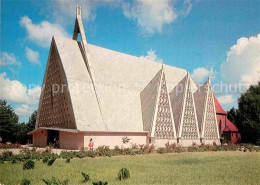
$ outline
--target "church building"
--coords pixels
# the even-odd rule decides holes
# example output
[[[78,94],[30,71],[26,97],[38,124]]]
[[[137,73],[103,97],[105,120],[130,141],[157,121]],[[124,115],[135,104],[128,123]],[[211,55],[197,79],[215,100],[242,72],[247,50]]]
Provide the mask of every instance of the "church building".
[[[95,148],[101,145],[106,145],[113,149],[116,145],[122,146],[122,141],[126,138],[130,139],[126,146],[133,144],[153,144],[157,147],[163,147],[167,142],[179,144],[183,146],[189,146],[195,143],[199,145],[203,143],[207,144],[220,143],[219,129],[217,121],[214,98],[210,78],[198,89],[187,70],[167,65],[96,46],[87,43],[81,16],[81,7],[77,6],[75,26],[72,39],[53,36],[50,48],[49,55],[42,87],[35,130],[29,133],[33,135],[33,146],[38,147],[44,147],[51,143],[58,142],[60,148],[69,149],[83,149],[88,147],[89,141],[93,140]]]

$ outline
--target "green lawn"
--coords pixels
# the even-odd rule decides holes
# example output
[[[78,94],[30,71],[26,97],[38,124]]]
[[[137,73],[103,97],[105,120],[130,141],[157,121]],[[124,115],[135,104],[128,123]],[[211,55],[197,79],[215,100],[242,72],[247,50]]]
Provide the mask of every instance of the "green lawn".
[[[82,171],[89,173],[92,180],[104,180],[108,181],[110,185],[120,184],[122,185],[153,184],[211,184],[230,184],[234,185],[239,184],[260,184],[260,152],[200,152],[188,153],[162,154],[155,154],[131,156],[106,157],[94,158],[72,159],[70,163],[65,163],[65,160],[60,159],[56,160],[53,166],[48,166],[37,160],[35,169],[29,170],[22,170],[22,163],[12,164],[10,163],[0,164],[0,184],[10,184],[14,185],[19,183],[23,178],[27,178],[31,180],[33,184],[45,184],[40,180],[43,178],[50,178],[54,176],[60,179],[68,179],[70,180],[69,184],[83,184],[83,178],[81,174]],[[130,179],[123,181],[119,181],[116,179],[118,171],[124,166],[130,170],[131,175]],[[85,184],[93,184],[89,182]]]

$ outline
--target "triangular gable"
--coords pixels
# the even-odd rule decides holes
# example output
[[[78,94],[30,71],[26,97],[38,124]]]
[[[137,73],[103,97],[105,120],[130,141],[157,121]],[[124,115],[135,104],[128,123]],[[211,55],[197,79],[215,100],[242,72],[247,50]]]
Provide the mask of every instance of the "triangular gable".
[[[164,73],[162,68],[154,77],[144,89],[140,94],[141,100],[142,115],[143,121],[144,131],[149,131],[150,137],[154,137],[157,139],[171,139],[176,138],[176,133],[174,123],[171,106],[170,102],[170,98],[169,96]]]
[[[43,82],[43,89],[41,93],[37,118],[36,125],[36,129],[40,127],[58,128],[71,129],[77,129],[74,114],[73,107],[71,101],[70,95],[68,89],[68,85],[65,72],[64,74],[63,64],[60,61],[60,57],[57,50],[54,39],[53,38],[51,45],[48,61]]]
[[[211,84],[210,77],[207,82],[203,84],[203,86],[199,88],[197,92],[195,92],[195,97],[196,107],[198,114],[200,117],[199,121],[201,121],[199,125],[201,126],[201,137],[205,139],[219,139],[219,134],[217,122],[215,107],[213,92],[211,86]]]
[[[173,113],[171,107],[170,98],[168,92],[167,83],[166,85],[165,75],[163,71],[161,77],[160,82],[160,86],[159,91],[155,112],[155,114],[151,136],[157,139],[172,139],[176,138],[175,123],[174,125]]]
[[[199,133],[197,120],[195,106],[192,90],[191,92],[191,79],[189,73],[188,73],[171,92],[170,94],[172,107],[173,107],[173,113],[177,132],[178,138],[187,139],[199,139]]]
[[[65,79],[67,82],[69,89],[69,93],[74,115],[76,122],[77,129],[80,131],[107,131],[107,127],[103,122],[98,103],[96,97],[94,87],[91,79],[81,52],[79,48],[79,42],[69,39],[60,38],[54,37],[53,42],[55,44],[61,65],[65,75]]]

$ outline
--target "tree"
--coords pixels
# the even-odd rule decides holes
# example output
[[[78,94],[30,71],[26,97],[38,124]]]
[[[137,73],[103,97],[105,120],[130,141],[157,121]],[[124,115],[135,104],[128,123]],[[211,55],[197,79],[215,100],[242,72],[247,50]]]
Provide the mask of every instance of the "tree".
[[[227,116],[228,120],[229,120],[234,123],[235,123],[236,116],[237,116],[236,110],[233,106],[228,112],[227,110]]]
[[[241,136],[242,142],[251,143],[258,143],[259,145],[260,139],[260,83],[259,81],[258,85],[252,86],[250,86],[248,90],[244,93],[241,96],[238,100],[238,109],[234,111],[235,110],[230,110],[228,113],[228,118],[233,118],[234,116],[234,122],[240,131],[242,136],[242,138]]]
[[[30,117],[29,120],[27,124],[27,128],[28,132],[29,132],[35,129],[35,127],[37,116],[37,110],[35,110]]]
[[[37,116],[37,110],[35,110],[30,117],[28,122],[26,126],[27,126],[27,130],[26,134],[29,132],[33,131],[35,128]],[[28,137],[27,135],[27,140],[30,139],[28,140],[32,141],[32,136],[30,135]]]
[[[13,109],[10,105],[7,105],[7,103],[5,100],[1,100],[0,98],[0,135],[2,138],[2,142],[6,142],[10,141],[11,142],[15,142],[17,138],[15,131],[17,131],[19,117],[16,115]]]

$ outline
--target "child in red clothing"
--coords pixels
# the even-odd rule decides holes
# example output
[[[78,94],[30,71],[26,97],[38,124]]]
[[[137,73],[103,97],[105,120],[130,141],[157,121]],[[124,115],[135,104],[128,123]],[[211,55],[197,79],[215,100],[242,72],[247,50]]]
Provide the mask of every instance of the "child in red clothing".
[[[89,145],[90,150],[93,151],[93,146],[94,144],[91,137],[88,147]]]

